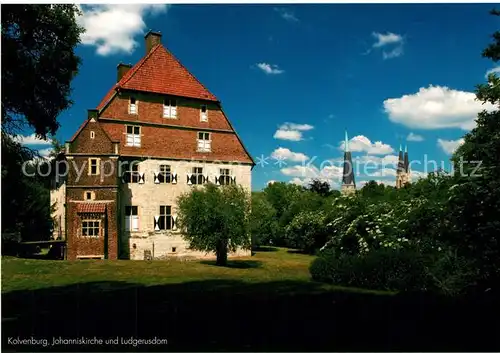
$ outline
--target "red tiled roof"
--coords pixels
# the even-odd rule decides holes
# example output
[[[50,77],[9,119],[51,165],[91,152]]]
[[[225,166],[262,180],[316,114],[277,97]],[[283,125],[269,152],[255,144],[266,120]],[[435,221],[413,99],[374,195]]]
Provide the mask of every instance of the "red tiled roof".
[[[104,203],[88,202],[86,203],[78,203],[77,206],[77,212],[80,213],[105,213],[106,209],[106,204]]]
[[[118,88],[170,95],[213,101],[219,100],[201,84],[162,44],[158,44],[144,57],[126,73],[118,83],[114,85],[99,104],[97,108],[99,110],[106,106]]]

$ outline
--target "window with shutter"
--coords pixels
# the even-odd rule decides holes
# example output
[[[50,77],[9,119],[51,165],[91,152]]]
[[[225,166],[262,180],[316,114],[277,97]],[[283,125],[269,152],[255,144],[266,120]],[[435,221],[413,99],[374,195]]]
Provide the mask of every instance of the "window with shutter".
[[[232,183],[231,169],[225,169],[221,168],[220,170],[219,179],[219,184],[222,185],[228,185]]]
[[[172,183],[173,181],[173,177],[170,165],[166,165],[164,164],[159,166],[159,173],[157,173],[158,183]]]
[[[210,152],[211,150],[211,146],[210,133],[206,132],[198,132],[197,147],[198,152]]]
[[[163,117],[166,118],[171,118],[175,119],[177,116],[177,103],[175,99],[169,99],[165,98],[164,100],[163,111]]]
[[[141,145],[141,130],[139,126],[133,126],[127,125],[126,128],[126,146],[140,147]]]
[[[130,97],[129,106],[129,114],[137,114],[137,102],[135,97]]]
[[[172,207],[169,205],[163,205],[161,206],[160,207],[160,213],[158,221],[158,226],[159,230],[171,230],[173,227],[173,222]]]
[[[193,167],[192,172],[188,177],[188,184],[199,185],[206,183],[208,180],[207,176],[203,174],[203,168],[199,167]]]
[[[122,182],[125,183],[144,183],[145,179],[144,177],[144,173],[139,173],[138,163],[135,161],[127,165],[125,170],[123,173],[122,178]]]
[[[125,230],[128,231],[138,231],[139,229],[139,221],[138,210],[138,206],[125,206]]]
[[[209,121],[208,120],[208,110],[206,105],[201,105],[200,110],[200,121],[205,122]]]

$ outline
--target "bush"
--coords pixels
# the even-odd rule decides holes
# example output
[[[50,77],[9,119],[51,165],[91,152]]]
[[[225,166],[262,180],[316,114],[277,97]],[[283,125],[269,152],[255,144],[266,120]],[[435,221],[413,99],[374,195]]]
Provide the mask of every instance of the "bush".
[[[325,251],[310,265],[310,272],[314,280],[338,285],[380,290],[411,291],[426,290],[428,286],[426,259],[419,254],[409,249],[395,249],[386,248],[371,251],[365,254],[358,254],[338,253],[332,250]]]
[[[325,215],[321,212],[313,212],[302,212],[295,216],[291,222],[286,228],[286,240],[289,247],[303,251],[307,253],[313,253],[325,244],[328,234],[328,230],[325,224]]]

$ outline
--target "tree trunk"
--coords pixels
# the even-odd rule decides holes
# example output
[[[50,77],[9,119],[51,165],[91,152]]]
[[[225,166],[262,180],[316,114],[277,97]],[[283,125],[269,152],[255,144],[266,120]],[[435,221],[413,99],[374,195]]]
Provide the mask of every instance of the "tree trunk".
[[[218,244],[216,252],[216,265],[221,266],[226,266],[227,264],[227,241],[223,240],[220,240]]]

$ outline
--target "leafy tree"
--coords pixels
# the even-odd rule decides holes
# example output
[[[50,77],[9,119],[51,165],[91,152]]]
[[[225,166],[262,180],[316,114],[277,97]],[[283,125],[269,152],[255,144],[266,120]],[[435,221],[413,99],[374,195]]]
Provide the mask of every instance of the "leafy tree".
[[[297,185],[289,183],[280,182],[276,182],[267,186],[263,191],[267,199],[272,205],[276,211],[276,215],[279,220],[294,198],[303,191],[303,188]]]
[[[500,79],[494,72],[488,76],[487,83],[478,85],[476,91],[476,97],[480,102],[492,104],[496,109],[484,110],[478,114],[476,121],[476,127],[464,136],[464,144],[458,148],[452,159],[455,163],[456,185],[451,190],[448,213],[452,220],[448,238],[452,244],[458,247],[460,253],[475,259],[481,275],[480,280],[489,287],[500,282],[500,222],[497,217],[500,209],[500,109]],[[500,31],[496,31],[493,35],[493,42],[483,51],[482,56],[490,59],[497,64],[500,59]],[[476,161],[481,161],[481,167],[472,174],[477,165]],[[499,16],[500,12],[493,9],[492,15]],[[458,175],[462,170],[466,175]]]
[[[276,216],[276,211],[271,204],[265,197],[265,195],[261,192],[256,193],[252,193],[252,200],[250,230],[252,235],[253,245],[257,247],[265,245],[269,245],[276,244],[276,238],[278,231],[278,222]]]
[[[49,134],[54,134],[58,128],[57,116],[72,104],[69,98],[71,81],[78,71],[80,63],[80,58],[74,54],[74,49],[78,45],[83,28],[77,25],[76,20],[78,9],[76,5],[23,5],[7,4],[2,6],[1,18],[2,22],[2,87],[7,88],[2,90],[2,128],[9,133],[14,133],[27,125],[32,128],[38,136],[44,138]]]
[[[319,180],[320,179],[313,179],[309,184],[308,189],[313,192],[317,193],[322,196],[329,196],[330,194],[330,186],[328,182]]]
[[[183,230],[183,236],[189,243],[191,249],[216,253],[216,265],[227,265],[227,257],[228,251],[236,251],[238,247],[247,248],[251,247],[250,231],[249,227],[250,201],[248,193],[240,185],[230,185],[219,187],[209,184],[202,188],[194,189],[189,193],[182,194],[178,200],[178,224]]]

